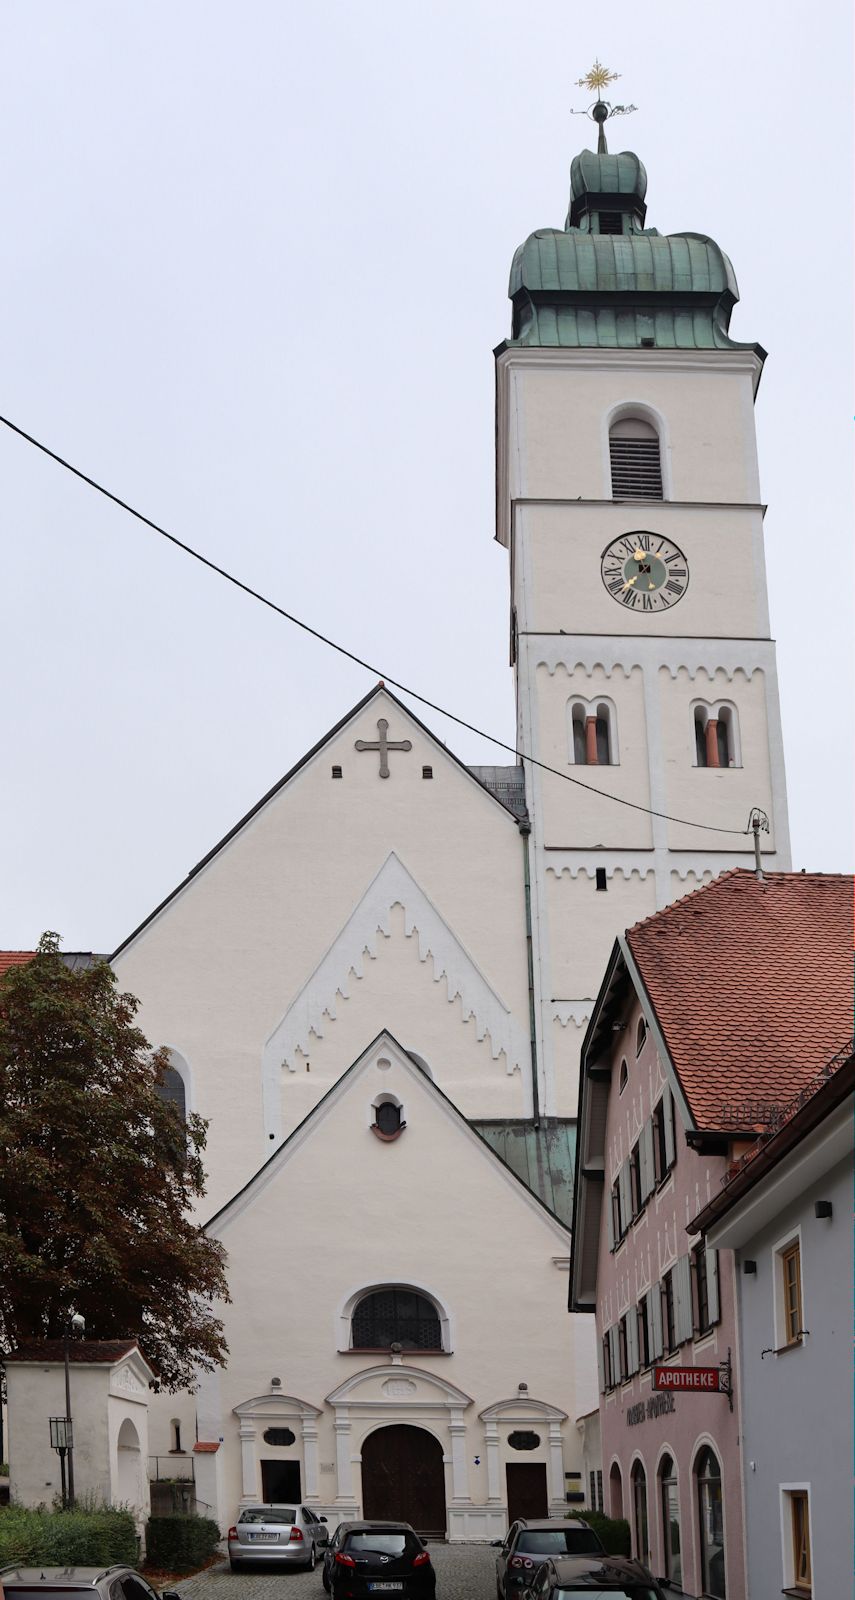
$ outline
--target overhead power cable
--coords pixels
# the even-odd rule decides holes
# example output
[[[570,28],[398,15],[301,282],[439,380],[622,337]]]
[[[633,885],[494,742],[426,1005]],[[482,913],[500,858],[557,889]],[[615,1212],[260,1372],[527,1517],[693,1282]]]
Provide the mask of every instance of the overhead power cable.
[[[105,498],[229,583],[317,640],[373,675],[456,724],[526,763],[618,805],[683,826],[720,834],[743,836],[750,830],[724,827],[677,817],[603,790],[521,751],[514,746],[486,732],[381,670],[287,610],[161,526],[9,419],[0,414],[0,423]]]

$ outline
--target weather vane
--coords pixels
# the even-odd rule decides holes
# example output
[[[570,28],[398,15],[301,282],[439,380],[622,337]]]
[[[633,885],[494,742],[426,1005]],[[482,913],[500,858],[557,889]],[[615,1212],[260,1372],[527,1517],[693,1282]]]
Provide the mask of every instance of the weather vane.
[[[598,154],[608,153],[604,129],[605,122],[611,116],[629,114],[638,109],[635,105],[614,104],[602,99],[602,91],[619,78],[620,74],[611,71],[595,59],[593,66],[583,77],[576,81],[578,87],[586,88],[597,94],[597,99],[592,105],[582,110],[571,108],[571,114],[579,114],[586,115],[597,123],[599,131],[598,140]]]

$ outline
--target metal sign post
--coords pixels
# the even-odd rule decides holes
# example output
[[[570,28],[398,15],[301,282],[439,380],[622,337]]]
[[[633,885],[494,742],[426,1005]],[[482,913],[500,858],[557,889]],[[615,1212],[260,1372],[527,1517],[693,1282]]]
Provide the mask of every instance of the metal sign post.
[[[653,1386],[656,1391],[721,1393],[727,1396],[730,1410],[733,1411],[732,1372],[731,1351],[728,1347],[727,1360],[712,1367],[693,1367],[655,1366],[653,1370]]]

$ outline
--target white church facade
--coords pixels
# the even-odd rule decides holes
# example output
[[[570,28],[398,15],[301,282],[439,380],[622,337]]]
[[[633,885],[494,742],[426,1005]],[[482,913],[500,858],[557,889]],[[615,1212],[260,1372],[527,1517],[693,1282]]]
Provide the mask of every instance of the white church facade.
[[[153,1456],[193,1456],[197,1501],[226,1527],[249,1501],[296,1498],[326,1517],[404,1515],[422,1530],[458,1539],[499,1537],[514,1514],[554,1514],[587,1498],[579,1419],[597,1407],[593,1320],[566,1313],[580,1044],[615,933],[751,856],[750,809],[765,812],[764,858],[778,870],[790,866],[774,647],[769,631],[753,405],[764,353],[727,335],[736,287],[729,261],[709,239],[644,230],[646,174],[636,156],[585,153],[574,161],[567,227],[533,234],[512,269],[513,337],[497,350],[497,539],[508,548],[520,766],[468,769],[399,698],[380,683],[250,812],[111,958],[120,986],[139,996],[142,1030],[172,1053],[174,1094],[208,1120],[206,1226],[226,1246],[232,1303],[223,1308],[230,1361],[192,1395],[156,1397],[148,1422]]]

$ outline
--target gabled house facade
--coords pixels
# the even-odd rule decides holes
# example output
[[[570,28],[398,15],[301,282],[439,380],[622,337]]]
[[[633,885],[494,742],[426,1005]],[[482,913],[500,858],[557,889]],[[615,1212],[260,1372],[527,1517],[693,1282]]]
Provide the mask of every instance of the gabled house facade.
[[[749,1592],[744,1555],[743,1422],[734,1256],[723,1235],[687,1233],[693,1218],[720,1194],[729,1172],[757,1137],[752,1105],[760,1093],[779,1103],[799,1090],[850,1030],[851,879],[736,871],[637,926],[616,941],[582,1049],[570,1308],[596,1316],[605,1509],[630,1520],[634,1553],[690,1595],[742,1600]],[[722,1387],[705,1392],[655,1388],[658,1367],[710,1369]]]

